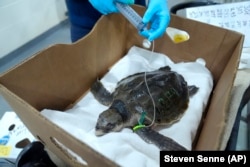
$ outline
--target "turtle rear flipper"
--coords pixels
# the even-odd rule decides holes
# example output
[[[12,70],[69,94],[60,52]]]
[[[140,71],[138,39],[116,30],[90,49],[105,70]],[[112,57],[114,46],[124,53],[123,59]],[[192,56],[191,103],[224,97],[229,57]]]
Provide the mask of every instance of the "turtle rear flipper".
[[[146,127],[143,128],[138,129],[134,132],[137,133],[145,142],[149,143],[154,144],[161,150],[168,151],[178,151],[182,150],[186,151],[188,150],[170,138],[167,137],[155,131],[150,128]]]
[[[98,79],[97,81],[92,84],[94,85],[92,85],[90,90],[93,95],[94,95],[95,99],[99,101],[102,104],[106,106],[109,106],[113,101],[113,96],[103,85]]]

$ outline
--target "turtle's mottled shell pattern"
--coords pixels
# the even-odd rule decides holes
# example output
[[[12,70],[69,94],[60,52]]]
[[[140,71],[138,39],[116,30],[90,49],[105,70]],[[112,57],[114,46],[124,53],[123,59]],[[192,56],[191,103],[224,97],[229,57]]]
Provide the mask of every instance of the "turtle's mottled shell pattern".
[[[142,112],[146,112],[145,120],[147,124],[151,123],[153,118],[154,112],[154,107],[152,99],[150,96],[149,90],[153,98],[155,105],[155,124],[171,124],[176,121],[178,121],[187,108],[188,106],[189,98],[188,85],[183,76],[176,72],[169,70],[171,69],[167,66],[155,71],[149,72],[144,73],[144,72],[131,75],[123,79],[118,83],[116,88],[113,94],[113,101],[118,100],[124,102],[125,105],[128,111],[131,112],[131,117],[136,116],[134,115],[140,116]],[[146,84],[148,85],[149,91],[148,90]]]

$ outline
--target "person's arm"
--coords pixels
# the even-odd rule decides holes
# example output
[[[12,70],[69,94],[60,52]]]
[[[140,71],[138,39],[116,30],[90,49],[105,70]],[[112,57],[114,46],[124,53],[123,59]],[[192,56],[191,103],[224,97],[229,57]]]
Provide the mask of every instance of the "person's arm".
[[[147,24],[150,22],[151,26],[148,30],[140,32],[140,35],[144,36],[146,38],[150,41],[152,41],[162,36],[166,30],[167,27],[170,21],[170,15],[168,7],[167,0],[149,0],[148,8],[147,9],[143,17],[143,22]],[[118,10],[115,5],[114,1],[120,2],[129,5],[134,4],[134,0],[89,0],[93,7],[103,14],[107,14],[111,13],[118,12]]]

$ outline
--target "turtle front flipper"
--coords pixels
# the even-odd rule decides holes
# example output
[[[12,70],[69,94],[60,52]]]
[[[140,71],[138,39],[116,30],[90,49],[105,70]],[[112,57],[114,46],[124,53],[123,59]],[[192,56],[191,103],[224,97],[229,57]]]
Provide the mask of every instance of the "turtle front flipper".
[[[94,96],[96,100],[97,100],[102,104],[106,106],[109,106],[113,101],[113,96],[103,85],[98,79],[97,81],[92,84],[94,85],[92,85],[90,90]]]
[[[144,141],[148,143],[155,144],[160,150],[169,151],[177,151],[182,150],[186,151],[188,150],[170,138],[167,137],[155,131],[148,127],[142,127],[144,128],[140,128],[136,130],[135,129],[135,133],[139,135]]]

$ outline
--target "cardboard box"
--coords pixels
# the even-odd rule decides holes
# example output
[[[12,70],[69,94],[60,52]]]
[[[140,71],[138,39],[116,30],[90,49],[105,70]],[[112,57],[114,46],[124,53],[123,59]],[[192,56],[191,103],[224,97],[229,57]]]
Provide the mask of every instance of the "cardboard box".
[[[89,90],[89,88],[96,78],[104,75],[112,65],[124,55],[125,55],[129,48],[134,45],[141,47],[143,38],[139,36],[135,29],[122,15],[116,14],[101,17],[91,33],[77,42],[71,45],[59,44],[42,51],[0,76],[0,92],[13,108],[32,133],[45,144],[46,147],[52,151],[59,157],[72,166],[82,166],[65,150],[65,146],[72,152],[80,156],[87,162],[89,166],[117,166],[114,162],[107,159],[82,142],[73,137],[60,128],[49,121],[38,112],[45,108],[63,110],[71,106]],[[207,66],[212,73],[214,78],[214,88],[202,122],[201,121],[200,132],[194,144],[194,150],[215,150],[224,149],[222,140],[225,133],[224,129],[227,124],[227,110],[230,99],[230,95],[240,57],[244,36],[239,33],[206,24],[172,15],[170,26],[178,28],[189,32],[191,39],[186,42],[177,45],[172,42],[167,35],[155,41],[155,51],[163,53],[169,56],[174,62],[185,61],[193,61],[199,58],[203,58],[207,62]],[[144,11],[144,8],[138,7],[134,7],[141,15]]]

